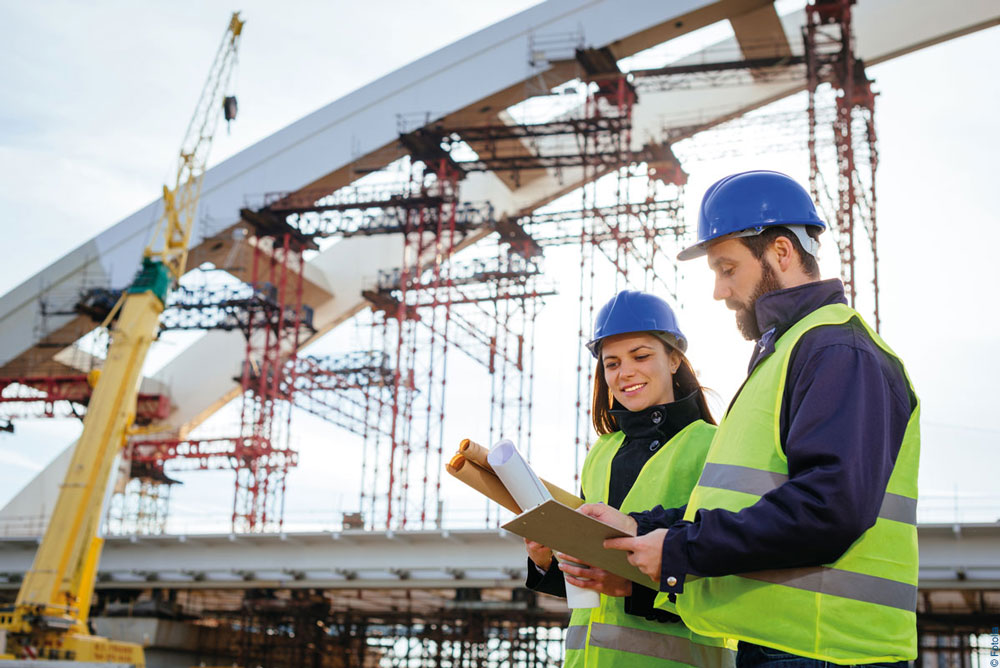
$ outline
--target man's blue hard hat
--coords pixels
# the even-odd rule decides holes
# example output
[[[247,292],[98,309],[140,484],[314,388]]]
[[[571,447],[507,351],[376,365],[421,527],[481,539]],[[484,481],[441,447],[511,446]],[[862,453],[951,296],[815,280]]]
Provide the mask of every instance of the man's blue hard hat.
[[[795,234],[807,252],[815,255],[819,243],[805,232],[806,227],[815,227],[822,231],[826,229],[826,224],[819,217],[811,197],[803,187],[787,175],[775,171],[757,170],[733,174],[715,183],[705,193],[699,210],[698,239],[695,244],[681,251],[677,256],[679,260],[689,260],[704,255],[706,246],[711,242],[725,238],[734,238],[758,235],[768,227],[781,226],[786,227]]]
[[[654,295],[642,292],[625,290],[619,293],[603,306],[598,313],[595,322],[593,339],[585,345],[597,359],[600,355],[600,344],[603,339],[617,334],[647,332],[656,334],[667,343],[683,353],[687,347],[687,340],[679,328],[675,314],[666,301]]]

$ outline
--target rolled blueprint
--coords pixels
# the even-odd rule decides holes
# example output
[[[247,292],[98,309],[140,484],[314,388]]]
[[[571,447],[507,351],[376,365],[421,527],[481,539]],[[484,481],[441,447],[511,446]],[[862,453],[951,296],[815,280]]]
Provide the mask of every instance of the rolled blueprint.
[[[533,508],[552,498],[548,490],[523,458],[510,440],[504,439],[495,444],[489,452],[487,459],[493,470],[509,491],[519,506],[525,510]]]
[[[461,441],[459,445],[459,452],[468,460],[483,468],[493,471],[488,461],[489,449],[467,438]]]
[[[515,501],[521,508],[528,510],[553,498],[552,495],[523,458],[510,440],[504,439],[497,443],[489,452],[487,459],[497,476],[503,483]],[[599,607],[600,599],[598,592],[577,587],[566,582],[567,605],[570,609]]]
[[[504,485],[496,475],[475,465],[461,454],[455,454],[446,466],[447,472],[461,481],[512,512],[520,515],[521,509]]]

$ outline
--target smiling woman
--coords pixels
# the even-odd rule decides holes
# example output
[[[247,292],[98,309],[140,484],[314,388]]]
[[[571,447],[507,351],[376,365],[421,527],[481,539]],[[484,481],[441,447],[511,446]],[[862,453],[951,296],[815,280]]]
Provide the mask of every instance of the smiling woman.
[[[593,340],[586,345],[599,362],[594,379],[593,425],[600,436],[588,453],[581,476],[584,498],[588,503],[605,503],[624,512],[662,505],[680,515],[701,472],[715,428],[704,393],[684,353],[688,344],[668,303],[652,294],[625,290],[609,301],[596,317]],[[670,609],[654,609],[655,591],[597,568],[554,557],[549,548],[528,541],[529,567],[528,588],[561,596],[566,582],[602,593],[598,609],[574,609],[567,634],[566,666],[703,665],[722,667],[732,665],[732,655],[719,641],[693,634]]]
[[[710,424],[714,423],[704,392],[685,353],[688,342],[680,331],[675,315],[666,302],[652,295],[631,291],[623,291],[605,305],[597,317],[594,336],[588,347],[600,363],[594,382],[592,415],[595,429],[600,436],[620,430],[618,420],[613,413],[615,400],[623,408],[633,412],[641,411],[655,404],[668,404],[680,399],[694,404],[700,419]]]

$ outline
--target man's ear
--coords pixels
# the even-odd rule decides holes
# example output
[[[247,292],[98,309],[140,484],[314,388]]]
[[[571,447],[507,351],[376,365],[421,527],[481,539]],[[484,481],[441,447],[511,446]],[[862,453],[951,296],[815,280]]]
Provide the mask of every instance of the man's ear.
[[[774,258],[775,265],[779,272],[783,273],[796,266],[798,258],[795,248],[790,239],[784,236],[779,236],[774,239],[769,249]]]

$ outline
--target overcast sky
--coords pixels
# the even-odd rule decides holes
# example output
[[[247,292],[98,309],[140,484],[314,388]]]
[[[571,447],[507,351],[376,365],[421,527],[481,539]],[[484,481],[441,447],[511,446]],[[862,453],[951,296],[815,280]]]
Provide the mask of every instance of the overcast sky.
[[[920,480],[924,507],[938,506],[957,491],[986,518],[1000,515],[995,462],[999,431],[991,419],[998,397],[994,380],[1000,376],[994,270],[1000,238],[996,192],[1000,90],[993,73],[1000,70],[999,28],[993,28],[871,68],[879,92],[877,118],[881,160],[878,186],[883,334],[906,363],[923,403],[924,446]],[[217,2],[0,2],[0,148],[0,220],[7,244],[0,277],[1,294],[156,197],[174,167],[174,156],[231,8]],[[236,84],[241,114],[230,135],[222,130],[211,153],[213,164],[364,84],[442,46],[535,3],[515,0],[470,3],[461,0],[273,3],[259,0],[241,3],[246,23]],[[728,400],[743,378],[749,347],[736,333],[731,313],[711,300],[710,275],[702,262],[685,266],[683,324],[692,340],[691,355],[705,382]],[[0,506],[79,432],[74,423],[25,421],[14,436],[0,434]],[[690,204],[717,178],[749,167],[781,168],[804,180],[808,168],[801,156],[757,155],[696,165],[687,190]],[[308,492],[324,483],[299,471],[299,498],[290,498],[290,507],[309,510]],[[323,503],[349,510],[352,498],[326,493]],[[543,405],[542,420],[567,408]],[[547,426],[551,434],[565,427],[557,419]],[[834,268],[827,243],[825,269]]]

